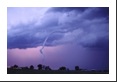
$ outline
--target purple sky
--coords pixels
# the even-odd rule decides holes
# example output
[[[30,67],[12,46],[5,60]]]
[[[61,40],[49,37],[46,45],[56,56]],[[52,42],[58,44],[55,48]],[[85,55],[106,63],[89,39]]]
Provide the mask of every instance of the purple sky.
[[[62,66],[65,66],[70,69],[74,69],[74,67],[78,65],[80,68],[85,69],[96,69],[98,70],[109,69],[109,8],[103,7],[51,7],[8,7],[7,10],[7,62],[7,66],[11,66],[15,64],[19,66],[28,66],[33,65],[36,67],[39,63],[49,66],[53,69],[57,69]],[[43,62],[43,57],[41,53],[40,54],[40,50],[46,37],[53,31],[59,31],[61,32],[56,32],[50,35],[47,41],[43,50],[44,55],[45,57]]]

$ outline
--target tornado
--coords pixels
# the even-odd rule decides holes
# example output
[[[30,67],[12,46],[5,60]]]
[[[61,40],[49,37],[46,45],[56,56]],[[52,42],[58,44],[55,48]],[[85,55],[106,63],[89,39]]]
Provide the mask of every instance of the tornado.
[[[48,39],[51,35],[51,34],[56,33],[65,33],[67,31],[54,31],[52,32],[46,37],[44,41],[41,49],[40,48],[40,52],[43,56],[43,61],[44,59],[44,55],[43,50]]]

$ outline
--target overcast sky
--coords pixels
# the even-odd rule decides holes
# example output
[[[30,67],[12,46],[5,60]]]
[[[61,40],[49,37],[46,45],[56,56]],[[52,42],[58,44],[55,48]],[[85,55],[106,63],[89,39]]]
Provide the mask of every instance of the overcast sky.
[[[52,7],[8,7],[7,10],[7,50],[8,56],[7,60],[8,64],[6,65],[10,66],[16,64],[20,66],[28,66],[32,65],[36,66],[41,63],[49,66],[54,69],[58,69],[61,66],[65,66],[70,69],[74,69],[74,66],[78,65],[80,67],[84,69],[109,69],[109,8],[103,7]],[[40,49],[41,49],[45,39],[45,38],[49,37],[48,38],[45,44],[43,51],[45,57],[43,62],[43,57],[41,53],[40,54]]]

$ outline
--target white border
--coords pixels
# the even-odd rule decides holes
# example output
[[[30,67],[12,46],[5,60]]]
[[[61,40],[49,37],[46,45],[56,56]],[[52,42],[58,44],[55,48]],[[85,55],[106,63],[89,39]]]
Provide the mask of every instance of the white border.
[[[116,81],[116,0],[0,0],[0,81]],[[110,47],[109,54],[109,74],[75,74],[7,74],[7,43],[6,45],[7,41],[7,7],[71,7],[69,6],[76,7],[109,7],[109,49]]]

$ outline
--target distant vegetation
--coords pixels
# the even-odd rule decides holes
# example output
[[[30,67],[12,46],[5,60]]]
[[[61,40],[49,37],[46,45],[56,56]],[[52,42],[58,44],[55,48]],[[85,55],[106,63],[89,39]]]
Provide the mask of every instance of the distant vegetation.
[[[74,70],[70,70],[64,66],[63,66],[59,68],[57,69],[59,70],[52,70],[49,66],[45,66],[45,65],[40,64],[36,66],[38,67],[38,69],[34,69],[34,66],[32,65],[28,66],[30,67],[25,66],[27,67],[20,67],[17,65],[12,66],[7,68],[7,73],[10,74],[109,74],[109,70],[93,70],[95,69],[92,70],[80,69],[79,66],[75,66]]]

